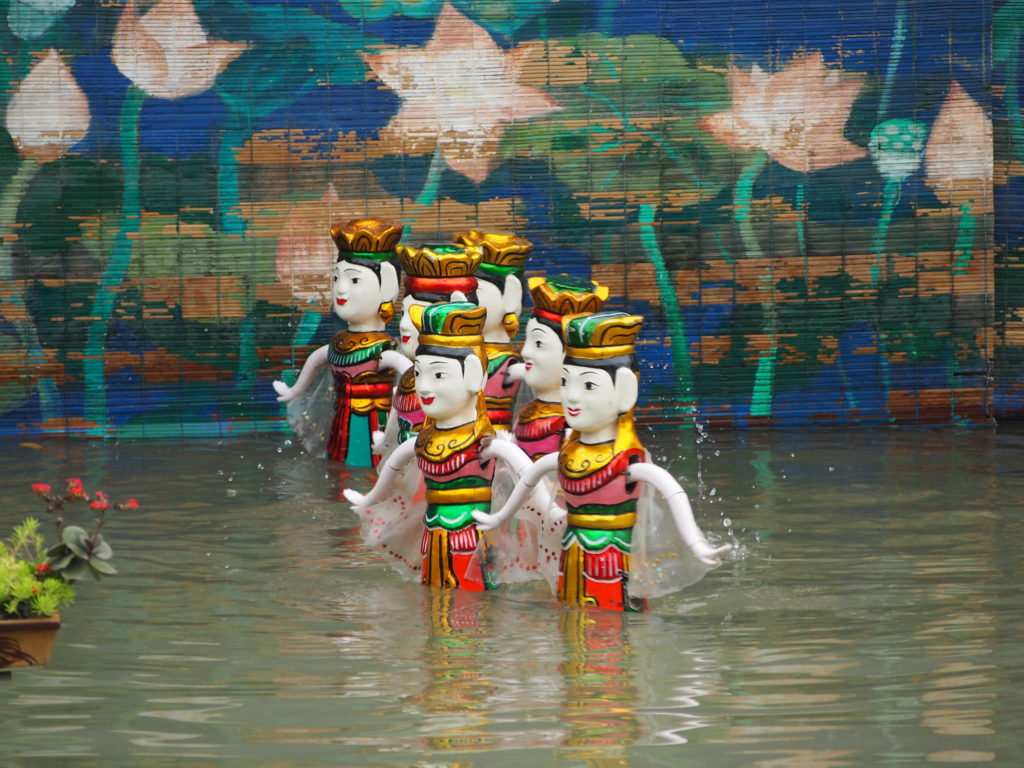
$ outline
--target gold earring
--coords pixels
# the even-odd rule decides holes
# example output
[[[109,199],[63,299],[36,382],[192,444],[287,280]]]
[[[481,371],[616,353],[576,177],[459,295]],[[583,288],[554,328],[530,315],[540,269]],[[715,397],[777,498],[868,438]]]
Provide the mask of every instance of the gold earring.
[[[393,318],[395,314],[395,308],[394,303],[390,301],[382,302],[377,310],[380,317],[385,324],[389,323]]]
[[[509,337],[514,337],[518,332],[520,325],[519,316],[513,313],[506,313],[503,317],[502,323],[505,331]]]

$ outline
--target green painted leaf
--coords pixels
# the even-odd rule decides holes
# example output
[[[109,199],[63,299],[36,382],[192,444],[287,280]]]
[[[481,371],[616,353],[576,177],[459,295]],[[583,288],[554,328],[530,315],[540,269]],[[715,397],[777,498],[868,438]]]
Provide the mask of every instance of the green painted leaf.
[[[685,205],[712,198],[733,179],[737,162],[735,154],[711,138],[699,125],[705,117],[728,108],[729,98],[725,74],[687,60],[673,43],[653,35],[635,35],[619,38],[593,34],[552,42],[552,57],[561,71],[586,73],[586,83],[550,89],[552,97],[564,108],[546,120],[509,126],[506,141],[507,151],[550,158],[557,176],[576,193],[595,197],[621,195],[627,203],[639,201]]]

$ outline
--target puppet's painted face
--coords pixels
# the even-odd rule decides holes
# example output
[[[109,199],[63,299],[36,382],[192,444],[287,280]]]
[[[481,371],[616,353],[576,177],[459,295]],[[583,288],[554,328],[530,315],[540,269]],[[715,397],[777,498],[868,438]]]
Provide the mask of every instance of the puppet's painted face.
[[[414,365],[416,389],[424,415],[437,420],[442,420],[455,415],[475,399],[477,394],[467,383],[463,365],[459,360],[435,355],[424,354],[417,356]]]
[[[332,285],[333,309],[336,315],[347,322],[364,322],[378,316],[380,305],[388,299],[382,297],[381,282],[372,269],[346,261],[340,261],[334,266]]]
[[[554,330],[534,319],[529,319],[526,330],[526,338],[521,351],[525,366],[524,381],[538,391],[549,390],[559,386],[564,356],[564,347],[560,338]]]
[[[603,369],[569,365],[562,367],[561,384],[561,399],[568,426],[582,434],[615,425],[620,414],[620,397],[616,387],[615,380],[609,372]]]
[[[414,359],[418,342],[419,332],[410,316],[409,309],[413,305],[428,306],[429,302],[417,300],[411,294],[407,294],[402,301],[403,312],[399,324],[398,351],[410,359]]]

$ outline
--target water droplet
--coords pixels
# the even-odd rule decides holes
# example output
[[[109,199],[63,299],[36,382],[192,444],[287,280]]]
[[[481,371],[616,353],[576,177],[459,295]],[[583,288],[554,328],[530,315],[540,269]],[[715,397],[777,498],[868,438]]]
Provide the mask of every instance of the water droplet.
[[[727,518],[724,518],[722,522],[724,527],[728,528],[732,526],[732,522],[730,518],[726,517]]]
[[[716,495],[717,491],[717,489],[716,488],[712,488],[709,493],[709,495],[713,497]]]

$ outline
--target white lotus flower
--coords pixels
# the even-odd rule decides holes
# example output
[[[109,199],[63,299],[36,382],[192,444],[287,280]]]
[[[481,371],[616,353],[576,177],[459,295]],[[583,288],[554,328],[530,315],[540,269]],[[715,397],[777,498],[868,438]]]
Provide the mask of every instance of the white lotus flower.
[[[227,65],[246,50],[246,43],[211,40],[201,25],[190,0],[162,0],[140,18],[135,0],[127,0],[115,33],[112,58],[119,71],[149,96],[173,100],[201,93],[211,88],[217,77]]]
[[[55,49],[50,49],[33,67],[20,85],[8,104],[6,115],[6,127],[13,139],[21,156],[43,162],[50,162],[61,157],[88,133],[90,122],[90,110],[88,100],[67,65],[63,62]]]

